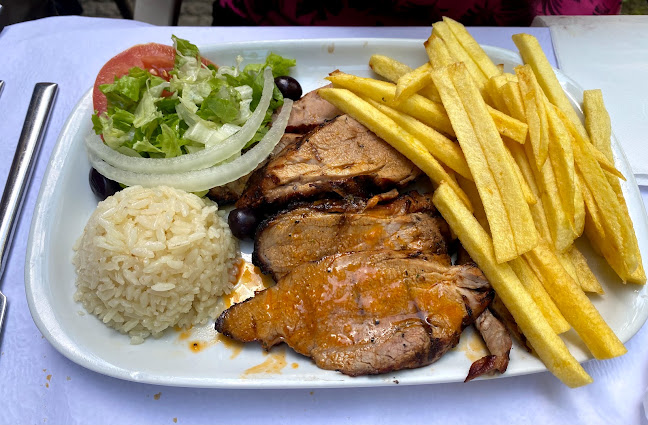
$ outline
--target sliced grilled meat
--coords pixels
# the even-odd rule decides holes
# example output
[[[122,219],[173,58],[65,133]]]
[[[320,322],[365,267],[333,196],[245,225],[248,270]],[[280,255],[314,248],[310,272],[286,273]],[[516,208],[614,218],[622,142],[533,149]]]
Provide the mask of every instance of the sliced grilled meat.
[[[482,313],[475,321],[474,326],[481,334],[491,354],[483,357],[472,364],[469,373],[465,380],[467,382],[480,376],[494,373],[496,371],[501,373],[505,372],[508,366],[510,351],[512,347],[512,340],[505,326],[491,313],[489,309],[485,309]]]
[[[427,253],[446,254],[450,236],[449,227],[437,212],[431,201],[431,197],[413,192],[406,195],[402,195],[388,203],[373,205],[373,199],[368,202],[358,199],[351,201],[329,200],[301,206],[278,214],[265,221],[257,230],[252,258],[255,265],[259,266],[264,273],[270,273],[276,281],[301,263],[322,259],[326,256],[338,253],[378,250],[382,249],[419,251]]]
[[[317,94],[317,89],[308,93],[293,104],[293,108],[286,128],[287,132],[303,134],[309,132],[318,126],[342,114],[340,110],[330,103],[322,98]],[[332,84],[330,84],[324,87],[332,87]]]
[[[386,373],[395,370],[420,367],[432,363],[458,343],[461,331],[479,316],[493,297],[493,291],[479,269],[471,266],[451,266],[448,255],[422,255],[416,252],[396,251],[375,251],[333,255],[314,262],[302,264],[279,281],[277,285],[258,293],[252,298],[228,308],[216,321],[216,330],[241,342],[259,341],[267,349],[283,341],[299,353],[313,358],[318,367],[341,372],[351,376]]]
[[[228,204],[235,203],[241,196],[252,173],[249,173],[230,183],[217,187],[211,188],[208,194],[209,198],[220,204]],[[296,142],[296,141],[303,136],[301,134],[285,133],[280,140],[267,160],[262,162],[256,169],[260,169],[272,157],[277,155],[288,145]]]
[[[241,198],[235,205],[239,208],[258,208],[269,205],[275,207],[287,204],[292,201],[307,200],[318,196],[336,194],[365,196],[395,188],[401,188],[411,182],[420,174],[420,170],[406,158],[384,141],[348,115],[342,115],[310,132],[295,143],[285,148],[280,154],[273,158],[262,168],[253,173]]]

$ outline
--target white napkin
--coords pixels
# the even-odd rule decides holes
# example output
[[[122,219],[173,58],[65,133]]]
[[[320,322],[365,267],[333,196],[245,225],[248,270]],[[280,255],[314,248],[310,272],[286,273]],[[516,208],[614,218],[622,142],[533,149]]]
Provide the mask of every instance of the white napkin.
[[[550,28],[559,68],[585,89],[602,88],[605,103],[611,116],[613,132],[623,148],[639,185],[648,185],[648,44],[645,39],[648,34],[648,16],[601,16],[591,17],[555,17],[542,19]]]

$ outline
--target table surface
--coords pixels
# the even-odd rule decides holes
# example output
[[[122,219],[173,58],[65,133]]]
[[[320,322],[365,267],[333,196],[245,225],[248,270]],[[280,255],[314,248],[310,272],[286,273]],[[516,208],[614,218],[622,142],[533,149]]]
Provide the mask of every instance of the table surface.
[[[45,340],[32,321],[26,301],[23,276],[26,243],[35,202],[52,149],[65,120],[83,94],[92,85],[97,71],[109,57],[134,44],[152,41],[168,43],[172,33],[200,45],[217,42],[304,38],[385,37],[425,39],[429,35],[430,27],[366,28],[185,28],[155,27],[132,21],[74,17],[59,17],[9,26],[0,35],[0,50],[4,56],[0,64],[0,77],[6,84],[0,102],[0,181],[5,183],[33,86],[37,81],[59,82],[59,94],[23,210],[1,288],[10,302],[0,349],[0,423],[257,423],[402,423],[474,423],[476,415],[488,415],[485,421],[495,423],[646,423],[642,402],[648,382],[648,331],[646,325],[626,345],[629,352],[623,357],[603,362],[592,361],[583,365],[595,382],[584,388],[568,389],[548,372],[525,376],[469,383],[351,389],[252,390],[190,389],[149,385],[117,380],[82,368],[61,355]],[[479,43],[514,49],[510,36],[522,31],[534,34],[556,64],[550,33],[548,28],[470,28]],[[648,191],[641,190],[646,203]]]

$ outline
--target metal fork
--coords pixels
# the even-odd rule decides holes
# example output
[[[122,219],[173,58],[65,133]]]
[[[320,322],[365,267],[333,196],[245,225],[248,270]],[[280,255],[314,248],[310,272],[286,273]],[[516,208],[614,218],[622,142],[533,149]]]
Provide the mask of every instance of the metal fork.
[[[38,153],[43,134],[58,87],[56,83],[37,83],[34,89],[21,133],[0,204],[0,282],[1,282],[13,236],[15,220],[19,213],[22,205],[24,191],[31,177],[33,169],[33,157]],[[0,292],[0,335],[7,304],[6,296]]]

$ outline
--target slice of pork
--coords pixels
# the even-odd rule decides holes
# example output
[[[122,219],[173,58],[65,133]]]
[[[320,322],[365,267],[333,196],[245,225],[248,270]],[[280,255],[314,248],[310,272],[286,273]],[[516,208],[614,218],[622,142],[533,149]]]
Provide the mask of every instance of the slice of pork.
[[[400,196],[386,203],[374,205],[376,198],[384,199],[383,195],[367,201],[356,199],[348,201],[336,200],[326,200],[312,204],[304,205],[282,212],[266,220],[257,230],[252,258],[255,265],[259,266],[264,273],[270,273],[276,281],[302,263],[315,261],[334,253],[368,251],[384,249],[419,251],[427,253],[446,254],[450,236],[449,227],[436,210],[429,196],[414,192]]]
[[[404,251],[373,251],[333,255],[317,261],[300,265],[278,282],[275,286],[258,293],[253,297],[226,310],[216,321],[216,330],[233,339],[244,342],[258,341],[267,349],[283,341],[300,354],[311,357],[320,368],[339,371],[350,376],[385,373],[396,370],[419,367],[432,363],[457,344],[462,330],[477,318],[492,299],[493,291],[479,269],[471,266],[452,266],[447,255],[436,256]]]
[[[395,188],[403,188],[415,179],[420,173],[419,169],[391,146],[348,115],[343,115],[317,128],[286,148],[263,167],[253,173],[241,198],[236,204],[237,208],[279,208],[291,202],[324,197],[354,195],[366,197]]]

